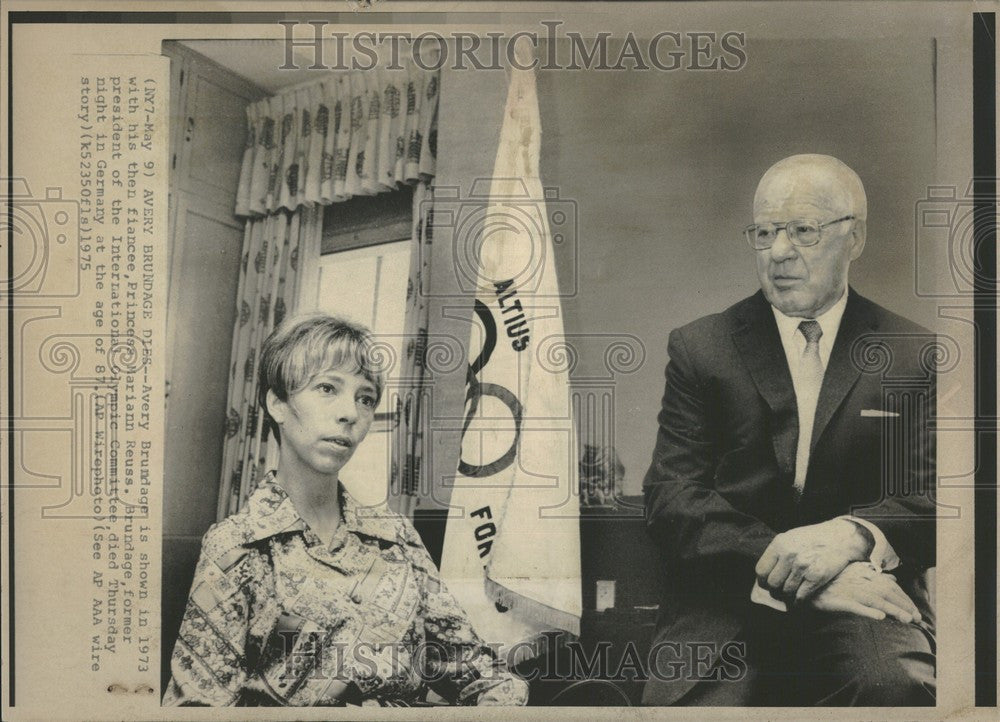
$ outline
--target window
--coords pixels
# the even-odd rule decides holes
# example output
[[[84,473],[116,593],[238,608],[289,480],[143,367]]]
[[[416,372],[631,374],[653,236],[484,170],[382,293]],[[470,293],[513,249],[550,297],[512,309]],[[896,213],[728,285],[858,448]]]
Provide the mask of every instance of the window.
[[[410,243],[409,239],[321,255],[316,308],[364,324],[371,328],[376,338],[392,345],[395,359],[402,359],[406,293],[410,259]],[[341,479],[349,491],[362,503],[375,503],[386,499],[391,459],[391,445],[394,408],[390,408],[390,390],[399,372],[398,367],[388,369],[387,387],[366,440],[357,450],[342,472]]]

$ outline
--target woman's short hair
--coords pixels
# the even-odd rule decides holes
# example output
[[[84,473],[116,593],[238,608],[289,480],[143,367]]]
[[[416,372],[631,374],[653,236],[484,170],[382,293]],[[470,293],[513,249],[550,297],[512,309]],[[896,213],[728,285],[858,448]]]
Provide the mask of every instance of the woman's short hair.
[[[363,376],[375,386],[376,404],[381,398],[384,387],[384,374],[373,353],[374,339],[369,329],[361,324],[324,313],[314,312],[291,317],[275,328],[265,341],[261,350],[258,392],[258,402],[265,416],[265,423],[280,441],[279,430],[267,410],[267,393],[272,390],[282,402],[304,387],[317,375],[329,369],[347,368]]]

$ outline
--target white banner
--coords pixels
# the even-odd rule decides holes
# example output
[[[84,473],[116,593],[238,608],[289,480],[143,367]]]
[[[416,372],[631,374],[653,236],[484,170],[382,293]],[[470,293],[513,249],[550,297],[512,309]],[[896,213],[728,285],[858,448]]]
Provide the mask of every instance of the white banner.
[[[533,71],[512,70],[488,204],[473,224],[481,265],[475,306],[482,344],[471,352],[461,461],[452,496],[441,567],[442,575],[485,641],[508,646],[536,638],[542,631],[562,629],[578,635],[581,610],[579,516],[576,443],[566,369],[553,367],[537,354],[543,339],[564,336],[556,272],[543,189],[539,177],[540,121]],[[521,645],[512,659],[532,657],[529,645]]]

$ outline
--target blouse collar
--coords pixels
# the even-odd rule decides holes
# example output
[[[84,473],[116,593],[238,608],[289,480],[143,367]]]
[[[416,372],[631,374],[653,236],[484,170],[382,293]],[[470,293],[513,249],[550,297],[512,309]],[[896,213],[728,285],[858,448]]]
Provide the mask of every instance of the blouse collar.
[[[271,469],[248,499],[247,509],[253,541],[258,541],[283,533],[308,530],[308,525],[301,517],[288,496],[275,477],[275,472]],[[338,480],[338,492],[344,528],[353,534],[377,538],[396,544],[404,544],[403,529],[398,516],[385,505],[361,506]]]

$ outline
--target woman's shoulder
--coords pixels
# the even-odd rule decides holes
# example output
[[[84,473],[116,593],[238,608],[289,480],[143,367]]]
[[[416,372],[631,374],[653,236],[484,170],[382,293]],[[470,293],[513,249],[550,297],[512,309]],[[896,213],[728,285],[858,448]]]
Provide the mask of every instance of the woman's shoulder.
[[[302,521],[285,493],[275,483],[269,483],[270,474],[250,495],[240,509],[214,524],[205,533],[202,540],[202,554],[211,559],[236,559],[260,547],[260,543],[272,536],[302,525]]]
[[[256,539],[249,519],[248,510],[245,508],[215,523],[207,530],[202,539],[202,558],[214,562],[222,568],[228,568],[245,557],[253,551],[251,543]]]

